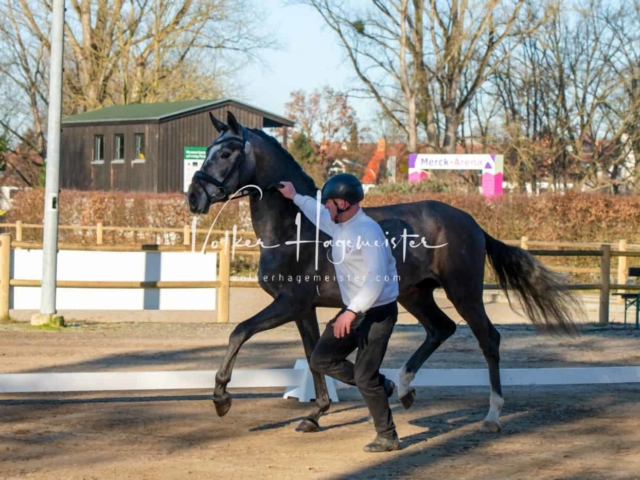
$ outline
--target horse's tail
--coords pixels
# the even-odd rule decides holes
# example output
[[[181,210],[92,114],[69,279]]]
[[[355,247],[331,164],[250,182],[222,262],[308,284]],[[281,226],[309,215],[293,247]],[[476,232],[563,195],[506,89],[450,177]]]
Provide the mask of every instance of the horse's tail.
[[[584,313],[580,300],[570,292],[561,276],[549,270],[532,255],[519,247],[513,247],[493,238],[485,232],[486,250],[491,264],[496,274],[501,288],[505,293],[510,305],[509,289],[516,290],[520,304],[536,328],[558,333],[577,333],[573,318],[574,316],[583,317]]]

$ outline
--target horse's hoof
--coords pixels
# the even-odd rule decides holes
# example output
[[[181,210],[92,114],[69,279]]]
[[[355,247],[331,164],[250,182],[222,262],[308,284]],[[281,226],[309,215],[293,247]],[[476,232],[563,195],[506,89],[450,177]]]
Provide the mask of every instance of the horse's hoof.
[[[480,428],[480,432],[487,433],[498,433],[502,430],[500,424],[492,421],[488,421],[484,420]]]
[[[295,430],[302,433],[312,433],[317,432],[321,429],[318,423],[308,418],[305,418],[298,424]]]
[[[404,408],[404,409],[408,409],[412,406],[414,402],[416,397],[416,393],[414,388],[411,388],[407,393],[400,398],[401,403]]]
[[[226,415],[230,409],[232,404],[232,397],[228,392],[224,392],[222,395],[218,396],[214,394],[213,396],[213,400],[216,410],[217,416],[222,417]]]

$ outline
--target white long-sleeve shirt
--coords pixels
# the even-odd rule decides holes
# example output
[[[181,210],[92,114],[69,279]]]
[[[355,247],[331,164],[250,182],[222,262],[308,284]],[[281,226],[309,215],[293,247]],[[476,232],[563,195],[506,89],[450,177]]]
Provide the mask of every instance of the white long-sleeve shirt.
[[[331,219],[330,212],[313,197],[296,194],[293,201],[313,224],[332,237],[332,258],[335,268],[342,299],[347,308],[355,312],[365,312],[371,308],[393,302],[398,297],[398,281],[396,263],[381,227],[361,209],[347,221],[336,224]],[[319,226],[317,222],[318,209],[320,210]]]

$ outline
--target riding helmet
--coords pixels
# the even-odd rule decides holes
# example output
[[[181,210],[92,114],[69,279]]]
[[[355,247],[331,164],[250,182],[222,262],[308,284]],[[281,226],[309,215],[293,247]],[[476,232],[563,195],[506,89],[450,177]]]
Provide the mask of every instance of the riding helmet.
[[[364,192],[361,182],[353,174],[342,173],[334,176],[327,180],[322,189],[322,203],[325,203],[329,199],[342,199],[353,205],[363,200],[364,196]]]

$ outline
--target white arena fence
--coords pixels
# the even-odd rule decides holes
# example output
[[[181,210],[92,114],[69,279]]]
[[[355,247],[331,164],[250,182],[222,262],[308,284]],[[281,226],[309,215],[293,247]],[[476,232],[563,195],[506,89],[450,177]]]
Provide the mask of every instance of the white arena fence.
[[[156,371],[152,372],[93,372],[71,373],[28,373],[0,374],[0,394],[37,393],[87,392],[169,390],[214,390],[216,371]],[[605,384],[640,383],[640,367],[619,367],[501,369],[502,386],[584,385]],[[308,402],[316,397],[311,374],[306,360],[297,360],[293,369],[234,370],[229,389],[285,388],[284,398],[296,398],[302,402]],[[462,387],[489,386],[488,369],[427,369],[419,371],[411,385],[418,387]],[[339,401],[337,390],[348,386],[325,376],[331,400],[335,402]],[[382,373],[397,382],[399,369],[383,369]]]
[[[214,288],[145,288],[144,284],[151,285],[156,282],[216,281],[216,267],[217,253],[167,252],[122,252],[63,250],[58,253],[58,269],[57,276],[59,281],[94,282],[140,282],[142,288],[117,288],[117,284],[112,288],[58,288],[56,294],[56,306],[62,310],[216,310],[216,293]],[[12,251],[13,277],[17,279],[29,279],[42,280],[42,250],[31,250],[17,249]],[[10,308],[18,310],[39,310],[41,295],[39,286],[12,286],[10,294]]]

